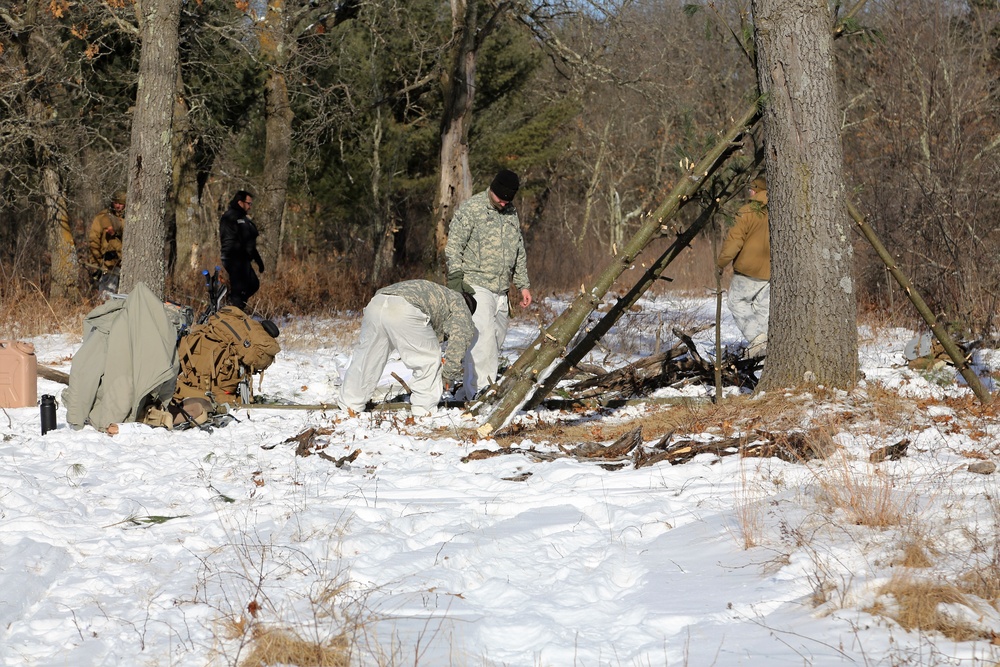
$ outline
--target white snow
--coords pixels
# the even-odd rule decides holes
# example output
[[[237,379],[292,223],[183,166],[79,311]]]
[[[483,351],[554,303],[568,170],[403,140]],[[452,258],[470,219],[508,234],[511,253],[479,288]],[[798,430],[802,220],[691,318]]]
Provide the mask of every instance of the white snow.
[[[454,408],[416,421],[397,411],[350,417],[341,411],[238,410],[238,421],[211,433],[132,427],[112,436],[91,429],[70,430],[60,406],[57,431],[40,436],[38,408],[0,409],[0,665],[237,665],[249,655],[253,625],[283,627],[316,642],[352,627],[357,664],[558,666],[639,665],[993,665],[1000,657],[990,638],[1000,634],[1000,615],[989,598],[945,599],[938,611],[976,630],[974,639],[956,642],[934,631],[908,630],[876,611],[897,603],[879,590],[905,570],[924,580],[953,583],[969,573],[1000,575],[1000,494],[995,475],[971,474],[969,451],[995,461],[1000,427],[987,413],[971,420],[960,402],[939,401],[971,395],[963,383],[905,369],[902,350],[912,331],[861,329],[861,360],[866,379],[856,392],[815,403],[816,414],[861,409],[875,383],[927,403],[906,431],[843,419],[833,438],[843,449],[828,461],[803,463],[703,454],[684,464],[610,470],[570,458],[539,462],[519,454],[462,462],[471,451],[499,447],[471,436],[477,422]],[[283,351],[264,376],[262,392],[270,397],[306,404],[333,403],[358,322],[347,316],[332,321],[284,322]],[[673,324],[713,323],[714,300],[670,296],[643,302],[643,311],[625,318],[590,361],[616,367],[624,358],[650,354]],[[601,414],[537,412],[538,419],[616,424],[671,408],[647,404]],[[49,335],[32,339],[40,362],[67,371],[80,337]],[[900,509],[900,521],[886,526],[860,525],[851,511],[857,497]],[[341,467],[320,455],[298,456],[291,438],[309,427],[323,429],[314,441],[334,460],[360,449],[357,459]],[[508,358],[532,341],[538,325],[522,317],[508,336]],[[933,563],[920,569],[899,566],[905,545],[922,540]],[[875,465],[868,462],[871,451],[909,438],[907,457]],[[557,452],[557,447],[528,429],[517,446]],[[712,355],[714,332],[710,328],[695,337],[704,355]],[[660,395],[708,396],[705,387],[689,387]],[[733,344],[740,336],[727,316],[722,339]],[[63,386],[40,378],[39,393],[59,393]],[[675,437],[716,439],[719,429]],[[646,430],[647,446],[664,433]]]

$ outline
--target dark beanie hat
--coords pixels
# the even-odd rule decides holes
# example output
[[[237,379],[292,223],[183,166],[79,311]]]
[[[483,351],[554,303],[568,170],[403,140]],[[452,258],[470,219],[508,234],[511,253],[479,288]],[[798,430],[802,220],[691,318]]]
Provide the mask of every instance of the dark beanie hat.
[[[519,188],[519,178],[514,172],[505,169],[498,172],[494,178],[490,186],[490,190],[502,201],[510,202],[516,194]]]

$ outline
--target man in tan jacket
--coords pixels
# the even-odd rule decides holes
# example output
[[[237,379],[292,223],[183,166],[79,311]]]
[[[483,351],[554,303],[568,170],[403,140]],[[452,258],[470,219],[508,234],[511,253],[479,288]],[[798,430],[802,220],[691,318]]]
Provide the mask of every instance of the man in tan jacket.
[[[753,180],[749,188],[750,201],[740,208],[717,261],[720,272],[732,261],[734,270],[728,293],[728,304],[737,325],[749,343],[746,354],[750,358],[761,358],[766,352],[769,311],[770,280],[770,248],[767,204],[768,200],[766,178],[761,176]]]

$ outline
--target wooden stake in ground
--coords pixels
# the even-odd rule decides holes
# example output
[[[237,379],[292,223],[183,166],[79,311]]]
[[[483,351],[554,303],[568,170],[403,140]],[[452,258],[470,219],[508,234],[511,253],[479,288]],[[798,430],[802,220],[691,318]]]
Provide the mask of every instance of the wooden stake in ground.
[[[732,126],[693,168],[680,180],[666,200],[645,222],[596,279],[590,289],[584,289],[571,304],[535,341],[508,370],[493,389],[489,390],[483,400],[479,401],[470,408],[474,413],[496,400],[496,405],[484,424],[478,430],[480,436],[485,437],[504,424],[525,399],[543,373],[565,350],[566,346],[620,275],[629,267],[653,239],[663,233],[663,223],[676,214],[682,205],[689,200],[740,144],[736,143],[759,119],[758,101],[756,99],[734,122]]]
[[[899,268],[894,259],[863,216],[849,200],[847,204],[849,214],[865,237],[882,260],[890,272],[928,325],[976,396],[984,404],[989,404],[992,400],[991,394],[982,384],[978,376],[970,366],[964,354],[954,342],[943,326],[938,323],[937,319],[907,277]]]

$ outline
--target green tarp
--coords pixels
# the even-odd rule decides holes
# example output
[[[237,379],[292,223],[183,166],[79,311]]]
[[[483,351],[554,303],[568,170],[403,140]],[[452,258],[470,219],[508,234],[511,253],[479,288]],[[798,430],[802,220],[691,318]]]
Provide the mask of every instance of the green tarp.
[[[113,299],[94,309],[85,317],[83,344],[73,357],[68,388],[62,393],[62,400],[67,412],[67,422],[74,428],[78,429],[89,423],[99,430],[106,430],[110,424],[141,420],[148,406],[157,400],[166,406],[173,394],[179,369],[176,350],[177,330],[169,318],[164,303],[140,282],[125,299]]]

